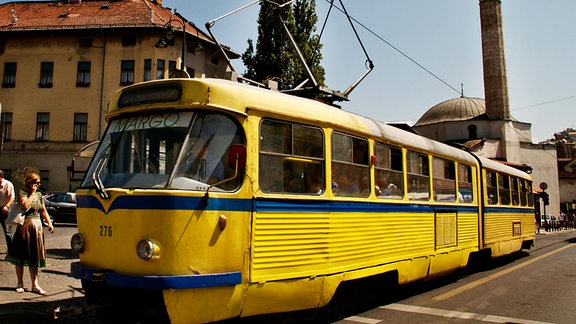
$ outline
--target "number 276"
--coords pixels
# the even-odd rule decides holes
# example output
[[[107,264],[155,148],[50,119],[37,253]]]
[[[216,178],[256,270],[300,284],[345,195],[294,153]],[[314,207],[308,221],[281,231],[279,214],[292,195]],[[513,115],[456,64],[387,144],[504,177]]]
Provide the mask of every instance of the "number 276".
[[[112,235],[112,226],[108,226],[100,225],[100,236],[107,237],[111,237]]]

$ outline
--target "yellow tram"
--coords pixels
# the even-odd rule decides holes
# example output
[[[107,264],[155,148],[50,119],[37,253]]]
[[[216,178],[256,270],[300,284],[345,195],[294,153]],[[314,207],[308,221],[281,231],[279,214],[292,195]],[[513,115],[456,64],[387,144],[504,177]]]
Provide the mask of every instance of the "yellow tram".
[[[488,252],[493,256],[505,255],[532,246],[535,238],[533,197],[530,177],[521,171],[365,117],[347,112],[322,103],[225,80],[211,79],[171,79],[141,83],[115,92],[107,116],[108,126],[77,195],[78,232],[72,239],[72,245],[80,254],[80,261],[72,265],[72,275],[82,280],[88,302],[152,316],[175,323],[208,322],[251,315],[318,308],[327,305],[343,282],[391,273],[401,283],[429,279],[466,266],[473,253]]]

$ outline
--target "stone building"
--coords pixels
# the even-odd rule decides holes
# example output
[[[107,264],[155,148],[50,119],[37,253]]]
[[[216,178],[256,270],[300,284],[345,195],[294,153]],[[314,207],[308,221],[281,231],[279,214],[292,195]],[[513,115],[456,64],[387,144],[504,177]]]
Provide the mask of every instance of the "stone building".
[[[482,156],[513,166],[531,173],[534,183],[534,189],[537,194],[540,192],[539,183],[546,183],[551,205],[545,206],[538,204],[536,209],[541,213],[559,215],[560,195],[556,157],[556,146],[548,144],[532,144],[531,124],[518,121],[511,116],[509,107],[502,22],[501,0],[479,0],[480,7],[484,76],[485,99],[462,97],[448,100],[433,106],[423,115],[413,127],[421,135],[440,141],[456,145]]]
[[[548,141],[557,147],[558,165],[560,196],[560,205],[563,212],[567,214],[576,215],[576,130],[572,129],[568,129],[554,134],[554,140]]]
[[[124,86],[143,81],[188,75],[192,77],[225,77],[228,68],[226,60],[212,39],[174,10],[163,7],[161,0],[63,0],[59,1],[10,2],[0,5],[0,74],[3,78],[0,99],[2,110],[2,146],[0,152],[0,168],[6,171],[8,179],[13,171],[23,167],[36,167],[40,170],[44,190],[51,191],[75,190],[75,185],[69,182],[67,167],[75,153],[88,143],[98,140],[105,127],[104,117],[108,100],[114,91]],[[239,58],[238,54],[229,51],[228,58]]]

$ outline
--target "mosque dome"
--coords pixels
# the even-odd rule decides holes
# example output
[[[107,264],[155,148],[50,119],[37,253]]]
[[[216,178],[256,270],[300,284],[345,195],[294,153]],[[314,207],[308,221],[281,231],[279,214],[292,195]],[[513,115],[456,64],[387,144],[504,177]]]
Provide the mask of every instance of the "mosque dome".
[[[459,97],[442,102],[432,107],[416,122],[415,127],[439,123],[441,122],[464,121],[474,119],[486,114],[485,102],[484,99],[479,98]]]

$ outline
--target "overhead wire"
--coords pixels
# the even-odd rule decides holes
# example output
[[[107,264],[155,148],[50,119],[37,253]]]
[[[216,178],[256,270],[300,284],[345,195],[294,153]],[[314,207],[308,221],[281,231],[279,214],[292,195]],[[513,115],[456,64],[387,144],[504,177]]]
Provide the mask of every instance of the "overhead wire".
[[[333,1],[323,0],[328,3],[342,13],[348,16],[348,20],[349,19],[355,22],[360,26],[390,47],[410,61],[422,69],[436,79],[451,89],[460,94],[459,90],[452,86],[437,75],[412,58],[397,47],[385,39],[377,33],[352,16],[351,16],[341,8],[333,4]]]
[[[347,16],[351,20],[355,22],[364,29],[381,41],[400,54],[423,70],[442,83],[454,91],[461,95],[462,95],[462,90],[458,90],[440,77],[421,64],[387,40],[358,20],[349,14],[341,8],[334,4],[334,0],[323,0],[329,4],[330,9],[334,8]],[[512,109],[510,111],[517,111],[557,102],[576,98],[576,95],[548,101],[528,106]],[[325,30],[326,20],[322,28],[322,32]]]
[[[522,110],[539,106],[545,105],[562,101],[576,98],[576,95],[572,95],[574,96],[570,96],[562,98],[552,100],[540,103],[527,106],[523,107],[517,108],[512,109],[511,111],[515,111]]]

